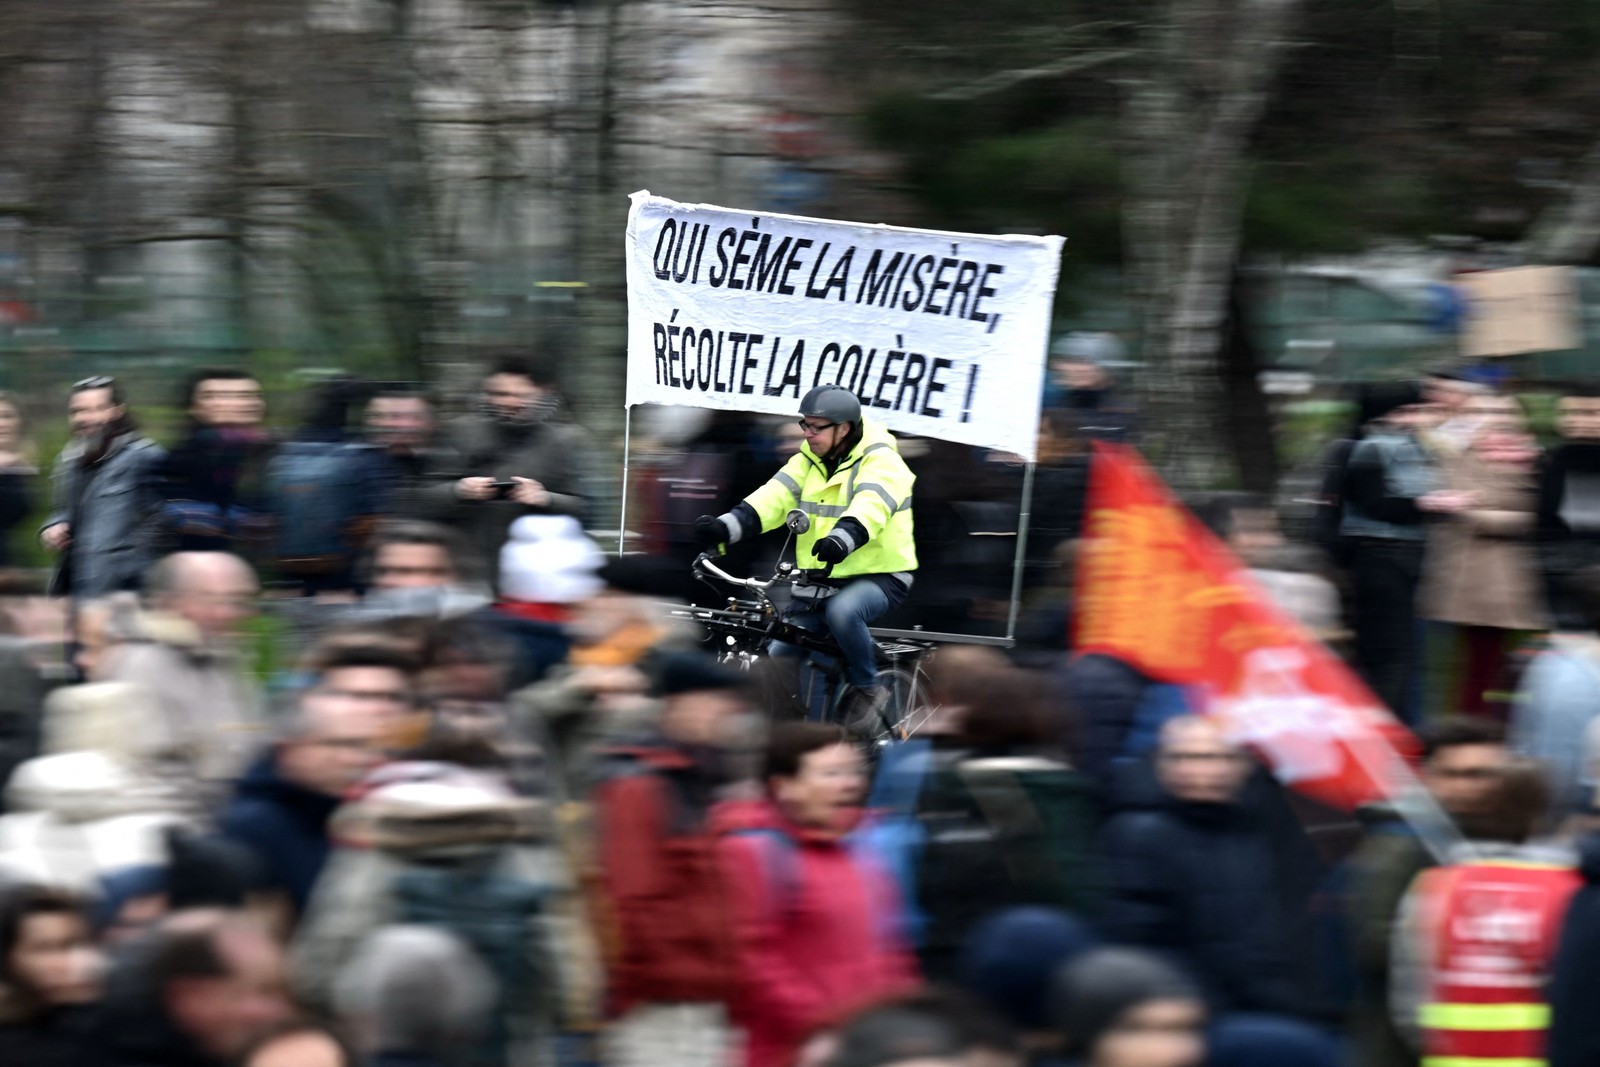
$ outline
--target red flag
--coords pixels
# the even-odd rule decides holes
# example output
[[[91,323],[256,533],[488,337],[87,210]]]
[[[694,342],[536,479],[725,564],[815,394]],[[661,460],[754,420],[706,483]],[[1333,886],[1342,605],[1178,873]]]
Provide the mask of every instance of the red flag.
[[[1075,649],[1114,656],[1159,681],[1187,685],[1202,696],[1204,712],[1223,720],[1227,734],[1256,751],[1285,783],[1322,802],[1348,809],[1395,793],[1410,776],[1406,764],[1417,749],[1416,740],[1338,658],[1269,600],[1237,558],[1181,505],[1132,448],[1096,442],[1085,543],[1077,575]]]

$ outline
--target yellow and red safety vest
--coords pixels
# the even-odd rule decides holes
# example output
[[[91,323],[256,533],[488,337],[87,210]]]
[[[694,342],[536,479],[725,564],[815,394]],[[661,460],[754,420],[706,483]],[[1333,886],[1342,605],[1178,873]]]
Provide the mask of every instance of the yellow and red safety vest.
[[[1418,879],[1422,936],[1431,960],[1427,994],[1420,1010],[1424,1067],[1544,1067],[1550,1012],[1544,989],[1567,906],[1582,879],[1570,866],[1511,860],[1483,860],[1426,871]]]

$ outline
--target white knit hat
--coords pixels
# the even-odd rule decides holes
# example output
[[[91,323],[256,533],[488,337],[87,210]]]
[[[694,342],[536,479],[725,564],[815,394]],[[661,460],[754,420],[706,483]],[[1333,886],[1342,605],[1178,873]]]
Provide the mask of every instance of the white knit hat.
[[[604,561],[603,553],[583,531],[579,522],[571,516],[541,515],[520,517],[510,528],[510,538],[501,550],[499,586],[503,595],[510,600],[544,603],[572,603],[598,594],[604,586],[596,574]]]

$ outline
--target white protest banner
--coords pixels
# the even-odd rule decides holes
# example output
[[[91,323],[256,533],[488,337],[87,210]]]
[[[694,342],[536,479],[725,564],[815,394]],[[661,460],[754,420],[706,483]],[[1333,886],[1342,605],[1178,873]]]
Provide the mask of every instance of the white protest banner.
[[[642,192],[634,194],[626,235],[629,318],[627,404],[652,403],[794,415],[803,394],[818,384],[842,383],[860,397],[868,416],[897,431],[1003,450],[1033,459],[1052,304],[1063,240],[1053,236],[987,236],[849,223],[674,202]]]

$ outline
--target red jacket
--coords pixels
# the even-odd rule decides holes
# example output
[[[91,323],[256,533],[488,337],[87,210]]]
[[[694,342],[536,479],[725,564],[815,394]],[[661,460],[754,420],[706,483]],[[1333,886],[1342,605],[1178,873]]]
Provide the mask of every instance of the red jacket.
[[[840,838],[798,828],[768,802],[727,802],[713,812],[720,857],[730,893],[737,950],[735,991],[731,1004],[732,1020],[747,1032],[746,1067],[784,1067],[812,1031],[836,1021],[863,1004],[917,984],[917,965],[900,936],[901,901],[889,873],[857,854]]]
[[[612,756],[633,763],[631,770],[603,780],[594,793],[603,886],[616,943],[608,970],[610,1009],[619,1015],[640,1002],[722,1002],[732,989],[734,950],[722,880],[704,810],[695,811],[671,777],[692,773],[691,760],[669,747],[643,747]]]

